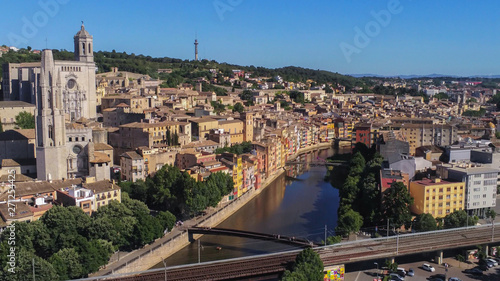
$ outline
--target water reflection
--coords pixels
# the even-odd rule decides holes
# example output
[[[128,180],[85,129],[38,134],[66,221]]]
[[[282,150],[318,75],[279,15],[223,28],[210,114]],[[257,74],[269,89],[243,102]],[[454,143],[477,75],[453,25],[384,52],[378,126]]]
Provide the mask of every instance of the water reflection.
[[[329,182],[325,182],[326,168],[322,166],[311,166],[307,164],[299,164],[288,167],[286,175],[280,176],[259,195],[226,220],[221,223],[218,227],[292,236],[304,238],[318,242],[324,239],[325,224],[329,230],[333,230],[337,221],[337,211],[339,203],[338,191],[331,186]],[[266,241],[235,237],[204,235],[201,239],[200,257],[202,262],[207,261],[231,258],[289,250],[298,248],[293,246]],[[167,259],[167,265],[175,265],[198,262],[198,243],[193,243]],[[304,163],[319,158],[326,158],[334,153],[332,149],[300,155],[296,160]],[[297,179],[287,181],[286,176]],[[163,267],[162,263],[154,267]],[[216,249],[221,246],[221,250]]]

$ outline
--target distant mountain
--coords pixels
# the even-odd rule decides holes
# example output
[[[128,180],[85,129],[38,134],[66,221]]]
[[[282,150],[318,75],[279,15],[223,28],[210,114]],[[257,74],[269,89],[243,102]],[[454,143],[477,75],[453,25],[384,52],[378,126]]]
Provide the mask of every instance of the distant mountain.
[[[500,75],[484,75],[462,76],[454,75],[436,74],[418,75],[414,74],[410,75],[388,75],[368,74],[345,74],[351,76],[358,78],[367,77],[388,78],[394,78],[398,77],[404,79],[425,78],[493,78],[500,78]]]

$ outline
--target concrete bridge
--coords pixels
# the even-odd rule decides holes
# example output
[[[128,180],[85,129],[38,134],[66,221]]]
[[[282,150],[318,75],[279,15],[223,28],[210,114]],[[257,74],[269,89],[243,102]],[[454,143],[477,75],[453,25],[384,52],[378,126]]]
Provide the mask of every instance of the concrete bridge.
[[[442,250],[455,249],[469,249],[476,248],[476,245],[483,245],[487,246],[500,245],[500,223],[487,225],[402,235],[372,239],[368,239],[314,248],[324,263],[325,267],[340,264],[347,264],[384,258],[397,258],[401,256],[430,252],[434,252],[437,256],[442,255]],[[178,266],[156,269],[119,276],[104,276],[96,278],[90,278],[84,280],[124,280],[129,281],[144,280],[163,280],[167,275],[169,280],[223,280],[243,278],[273,274],[280,274],[294,261],[296,256],[301,250],[284,252],[262,255],[203,263]]]
[[[318,245],[306,239],[299,238],[277,234],[270,234],[254,232],[246,231],[231,229],[220,228],[202,227],[198,227],[194,226],[187,229],[188,231],[190,241],[194,241],[193,234],[216,235],[234,236],[239,237],[255,239],[269,241],[302,247],[314,247],[318,246]]]

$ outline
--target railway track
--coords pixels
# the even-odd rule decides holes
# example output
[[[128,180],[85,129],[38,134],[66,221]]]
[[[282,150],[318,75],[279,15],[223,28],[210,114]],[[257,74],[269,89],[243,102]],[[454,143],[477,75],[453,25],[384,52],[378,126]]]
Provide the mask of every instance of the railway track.
[[[500,223],[496,232],[491,225],[474,227],[415,234],[407,234],[385,238],[369,239],[315,248],[326,266],[383,258],[397,257],[397,256],[457,248],[490,243],[500,243]],[[283,272],[294,260],[296,256],[301,250],[279,253],[198,264],[172,267],[167,268],[167,280],[187,281],[192,280],[224,280]],[[165,269],[154,269],[138,275],[122,277],[103,277],[95,280],[153,281],[165,279]]]

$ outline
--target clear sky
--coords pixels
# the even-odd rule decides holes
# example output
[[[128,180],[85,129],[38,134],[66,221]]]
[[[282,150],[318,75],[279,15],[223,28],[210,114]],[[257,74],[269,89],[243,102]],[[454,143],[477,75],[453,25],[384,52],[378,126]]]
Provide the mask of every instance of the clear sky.
[[[388,75],[430,74],[434,73],[454,75],[500,75],[500,57],[500,0],[473,1],[457,0],[316,0],[312,1],[294,0],[232,0],[148,1],[36,0],[2,1],[0,44],[39,49],[48,48],[73,50],[73,36],[78,31],[83,20],[86,28],[94,38],[94,49],[149,55],[155,57],[169,57],[194,60],[194,41],[196,34],[199,42],[199,57],[236,64],[261,66],[274,68],[292,65],[316,69],[322,69],[347,74],[359,74],[366,73]]]

